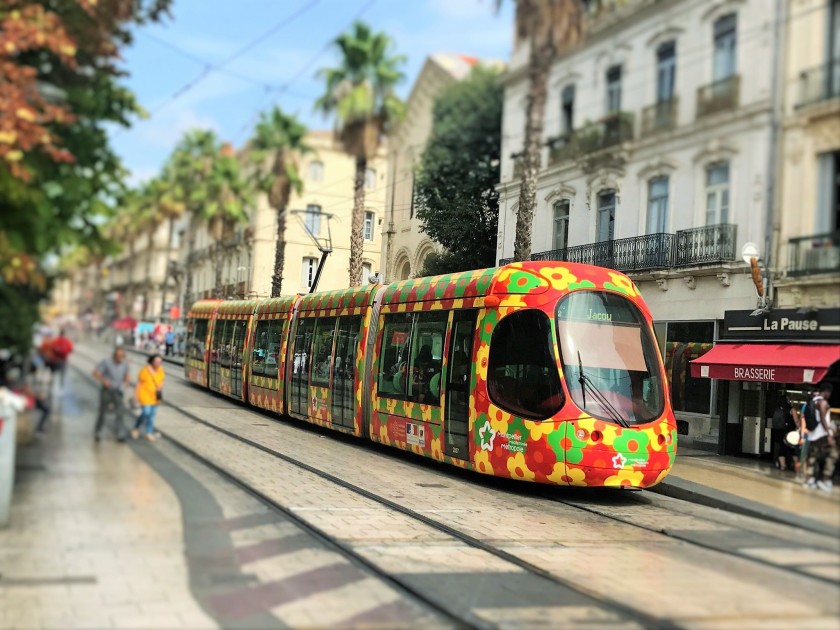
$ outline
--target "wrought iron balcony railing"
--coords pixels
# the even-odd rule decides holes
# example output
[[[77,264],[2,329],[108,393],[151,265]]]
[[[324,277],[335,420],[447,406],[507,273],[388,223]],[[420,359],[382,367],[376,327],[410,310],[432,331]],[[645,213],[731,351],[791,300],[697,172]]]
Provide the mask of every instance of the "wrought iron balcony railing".
[[[678,100],[674,97],[666,101],[661,101],[647,107],[642,110],[642,135],[648,135],[662,131],[673,130],[676,126],[677,122]]]
[[[730,224],[721,224],[679,231],[675,234],[659,233],[587,244],[531,254],[530,260],[571,262],[597,265],[627,272],[694,266],[732,261],[736,259],[735,253],[737,226]],[[514,259],[506,258],[499,261],[500,265],[509,264]]]
[[[583,155],[606,149],[633,139],[634,135],[634,117],[632,113],[626,112],[618,112],[608,116],[597,122],[587,124],[571,133],[549,140],[549,165],[571,159],[577,155]]]
[[[678,267],[691,266],[732,261],[736,260],[736,244],[737,226],[733,224],[719,224],[677,231],[675,237],[675,252],[673,266]]]
[[[697,97],[697,117],[700,117],[736,108],[739,102],[739,97],[740,79],[739,75],[733,75],[729,77],[698,88]]]
[[[788,275],[795,276],[829,273],[836,273],[840,267],[840,231],[830,233],[789,239],[789,260]]]
[[[796,106],[800,107],[827,100],[840,97],[840,59],[836,59],[817,67],[805,71],[800,74],[798,89],[798,97]]]

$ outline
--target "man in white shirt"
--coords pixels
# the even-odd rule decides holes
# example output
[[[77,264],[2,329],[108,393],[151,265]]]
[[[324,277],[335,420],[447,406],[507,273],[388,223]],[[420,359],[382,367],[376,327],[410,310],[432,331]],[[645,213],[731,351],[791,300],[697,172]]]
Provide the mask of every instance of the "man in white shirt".
[[[834,388],[830,383],[824,382],[817,386],[817,391],[811,403],[816,417],[816,427],[805,430],[805,436],[809,443],[808,450],[807,469],[805,486],[810,487],[816,487],[825,491],[832,491],[832,477],[838,456],[834,431],[830,416],[830,407],[828,401]],[[816,480],[816,466],[819,461],[821,464],[822,472],[820,480]]]

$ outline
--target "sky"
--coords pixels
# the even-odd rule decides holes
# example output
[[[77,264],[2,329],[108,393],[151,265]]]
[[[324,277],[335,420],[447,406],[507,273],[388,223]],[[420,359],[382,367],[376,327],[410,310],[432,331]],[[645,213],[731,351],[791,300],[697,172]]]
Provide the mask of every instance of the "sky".
[[[130,183],[142,182],[155,175],[182,134],[192,128],[211,129],[238,147],[247,140],[260,112],[274,105],[295,114],[312,129],[330,129],[333,122],[314,112],[312,103],[322,92],[322,82],[315,76],[319,68],[336,64],[336,50],[328,44],[358,18],[393,37],[396,51],[407,56],[406,79],[397,91],[405,99],[427,55],[437,52],[461,53],[486,58],[508,60],[512,44],[512,2],[505,2],[497,14],[495,0],[174,0],[172,16],[161,23],[136,28],[134,44],[123,51],[124,68],[129,75],[124,81],[151,116],[137,122],[129,129],[112,129],[112,143],[131,172]]]

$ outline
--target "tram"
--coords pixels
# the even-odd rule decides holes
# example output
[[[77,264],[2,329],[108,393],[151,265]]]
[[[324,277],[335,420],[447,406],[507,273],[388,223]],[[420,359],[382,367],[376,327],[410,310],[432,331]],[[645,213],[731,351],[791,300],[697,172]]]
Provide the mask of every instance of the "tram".
[[[185,376],[201,386],[283,416],[318,425],[484,474],[554,485],[650,487],[666,477],[676,456],[676,424],[649,311],[632,281],[620,272],[589,265],[552,262],[523,262],[494,268],[345,290],[254,301],[198,301],[189,311]]]

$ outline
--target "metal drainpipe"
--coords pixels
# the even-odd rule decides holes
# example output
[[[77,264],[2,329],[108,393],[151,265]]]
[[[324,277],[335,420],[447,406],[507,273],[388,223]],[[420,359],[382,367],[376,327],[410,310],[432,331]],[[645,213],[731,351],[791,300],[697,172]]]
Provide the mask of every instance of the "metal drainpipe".
[[[780,204],[776,199],[777,190],[776,181],[781,175],[779,156],[779,147],[780,137],[779,130],[783,101],[783,88],[779,79],[784,71],[782,65],[786,56],[782,55],[785,44],[784,30],[786,22],[786,0],[776,0],[774,33],[773,38],[773,57],[771,81],[771,96],[772,102],[767,175],[767,195],[765,225],[765,290],[764,305],[768,306],[772,305],[772,282],[773,276],[771,268],[777,258],[774,246],[778,248],[776,233],[779,229]]]

